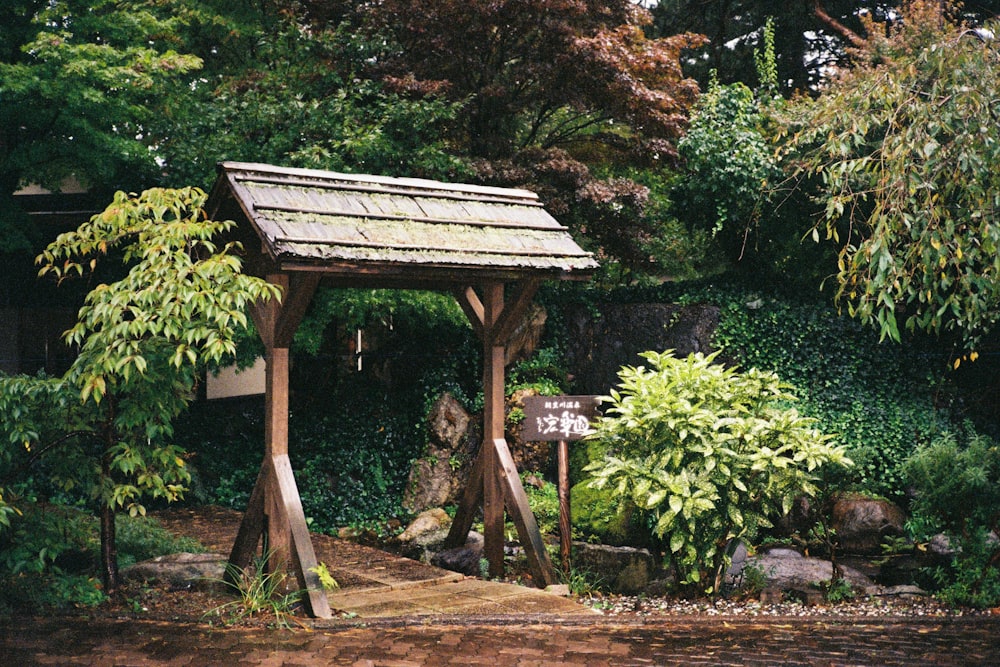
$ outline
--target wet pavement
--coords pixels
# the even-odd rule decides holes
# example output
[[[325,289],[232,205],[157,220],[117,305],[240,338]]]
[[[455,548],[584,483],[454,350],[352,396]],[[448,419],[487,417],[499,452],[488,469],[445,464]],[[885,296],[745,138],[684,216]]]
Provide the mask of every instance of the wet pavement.
[[[605,616],[560,595],[525,587],[465,577],[382,551],[323,536],[313,537],[320,560],[328,565],[343,588],[329,597],[338,618],[302,621],[294,630],[213,626],[204,621],[96,616],[0,617],[0,667],[38,665],[118,667],[244,665],[250,667],[307,667],[323,665],[406,667],[446,665],[536,666],[757,665],[882,666],[961,665],[1000,666],[1000,616],[892,617],[805,616],[801,617],[691,616]],[[169,521],[180,523],[203,520],[213,528],[219,550],[231,543],[236,524],[228,514],[206,516],[174,513]]]
[[[907,665],[1000,665],[1000,617],[914,619],[888,618],[873,619],[771,618],[767,620],[711,617],[678,617],[628,622],[596,616],[559,616],[542,614],[489,617],[434,617],[321,621],[297,630],[214,628],[204,624],[105,619],[21,618],[0,620],[0,665],[178,666],[243,665],[258,667],[337,665],[404,667],[431,665],[557,666],[652,665]]]

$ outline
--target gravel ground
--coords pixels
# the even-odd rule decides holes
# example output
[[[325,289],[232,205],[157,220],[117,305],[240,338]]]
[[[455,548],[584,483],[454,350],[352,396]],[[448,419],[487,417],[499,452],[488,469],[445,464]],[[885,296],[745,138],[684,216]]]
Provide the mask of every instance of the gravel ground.
[[[871,597],[848,602],[810,605],[795,601],[767,604],[754,600],[685,601],[672,598],[612,595],[593,595],[580,598],[584,604],[608,616],[651,617],[679,615],[693,616],[744,617],[796,616],[807,617],[954,617],[999,615],[1000,608],[989,610],[978,610],[965,608],[950,608],[929,597]]]

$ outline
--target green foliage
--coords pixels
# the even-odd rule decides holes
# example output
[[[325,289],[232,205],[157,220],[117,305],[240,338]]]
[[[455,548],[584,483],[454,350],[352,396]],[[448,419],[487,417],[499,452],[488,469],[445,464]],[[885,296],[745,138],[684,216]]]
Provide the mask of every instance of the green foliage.
[[[980,607],[994,607],[1000,604],[1000,546],[995,537],[1000,531],[1000,445],[986,437],[974,434],[963,442],[952,433],[946,433],[930,444],[917,449],[906,462],[905,472],[916,493],[912,509],[917,516],[933,520],[938,528],[946,530],[959,551],[950,565],[936,568],[933,574],[939,596],[950,604]]]
[[[940,587],[935,593],[945,603],[955,606],[968,606],[981,609],[997,607],[1000,603],[1000,568],[996,535],[982,526],[976,526],[955,545],[961,547],[961,554],[948,566],[941,566],[934,569],[933,576],[936,585]]]
[[[741,568],[739,576],[739,585],[741,594],[751,598],[757,597],[767,586],[770,578],[768,573],[756,562],[748,562]]]
[[[683,174],[672,169],[646,168],[629,164],[595,167],[592,172],[608,185],[601,187],[598,183],[586,188],[588,195],[595,196],[598,202],[579,206],[572,214],[581,230],[589,230],[581,239],[587,248],[596,241],[602,244],[601,266],[595,279],[599,284],[620,285],[643,279],[659,280],[663,275],[675,280],[691,279],[703,274],[716,272],[717,259],[712,251],[708,229],[688,223],[684,202],[676,201],[679,188],[682,192],[685,183]]]
[[[84,511],[64,506],[44,503],[25,503],[23,512],[0,540],[0,609],[24,609],[84,607],[100,604],[107,599],[105,589],[95,575],[100,561],[96,519]],[[119,516],[117,520],[118,554],[120,562],[125,565],[180,551],[202,552],[204,547],[190,539],[178,538],[150,518]]]
[[[234,223],[208,221],[202,209],[206,194],[195,188],[176,190],[150,189],[137,196],[118,192],[108,208],[75,231],[62,234],[39,256],[40,273],[61,280],[91,274],[105,258],[123,264],[127,274],[115,282],[97,284],[87,296],[75,326],[64,336],[79,352],[64,378],[4,378],[5,391],[0,402],[0,422],[5,438],[0,464],[11,480],[20,481],[41,458],[57,460],[44,471],[55,486],[67,492],[77,486],[93,499],[102,515],[103,556],[114,560],[114,534],[109,528],[113,513],[123,508],[133,515],[144,514],[143,498],[171,501],[180,498],[190,477],[182,450],[172,443],[173,421],[192,399],[196,375],[205,365],[233,357],[236,335],[247,323],[246,310],[250,304],[279,296],[278,288],[261,279],[242,275],[238,244],[217,245],[213,238]],[[117,586],[117,563],[107,562],[102,570],[108,590]]]
[[[333,591],[339,589],[340,585],[333,576],[325,562],[320,562],[318,565],[310,569],[311,572],[315,573],[325,591]]]
[[[6,132],[0,146],[0,195],[9,195],[22,183],[39,183],[56,190],[70,175],[89,185],[119,187],[137,185],[139,177],[156,173],[155,154],[149,150],[144,126],[154,117],[167,83],[201,67],[200,58],[175,52],[177,21],[159,3],[121,2],[117,0],[69,0],[58,2],[12,0],[0,6],[0,117]]]
[[[404,514],[401,503],[412,460],[422,455],[426,434],[414,428],[423,418],[421,396],[388,394],[375,383],[347,378],[322,400],[293,409],[289,421],[290,453],[305,514],[311,521],[311,531],[334,533],[343,526],[378,526],[387,518]],[[243,510],[257,475],[264,449],[259,402],[231,408],[209,404],[196,406],[177,425],[179,439],[190,453],[201,500]]]
[[[791,119],[790,165],[817,187],[826,213],[811,233],[816,241],[825,236],[839,248],[836,298],[855,317],[878,328],[882,339],[900,340],[901,330],[956,333],[972,351],[982,335],[994,328],[1000,316],[1000,230],[994,215],[1000,183],[1000,131],[991,111],[1000,92],[997,52],[950,19],[950,4],[917,0],[904,4],[902,18],[888,27],[867,23],[869,37],[854,69],[833,82],[815,101],[802,100]]]
[[[219,160],[240,160],[350,172],[444,178],[468,172],[461,160],[449,151],[442,137],[456,113],[456,105],[437,99],[419,99],[392,91],[360,74],[377,49],[352,30],[335,26],[305,30],[300,17],[264,4],[251,9],[241,6],[221,7],[191,22],[181,32],[216,74],[180,84],[168,100],[168,112],[151,125],[158,138],[157,153],[165,160],[168,183],[210,183]],[[205,41],[203,29],[223,32]]]
[[[694,354],[679,360],[671,352],[642,354],[651,367],[626,367],[619,372],[620,386],[608,396],[605,416],[598,420],[593,438],[608,445],[608,456],[587,466],[596,488],[608,486],[649,516],[654,534],[663,540],[681,585],[717,594],[727,560],[726,547],[733,539],[751,538],[759,528],[769,526],[768,514],[787,513],[796,495],[814,495],[817,469],[824,464],[850,464],[842,451],[814,427],[814,422],[786,405],[793,397],[775,375],[752,369],[743,374],[714,363],[715,355]]]
[[[514,365],[508,372],[505,390],[508,395],[520,389],[534,389],[541,395],[557,395],[566,393],[568,385],[568,377],[560,353],[554,348],[543,348],[538,350],[529,358]]]
[[[126,277],[112,284],[100,284],[88,294],[77,324],[66,335],[67,343],[80,346],[79,356],[69,377],[79,385],[84,402],[91,396],[96,404],[116,386],[132,388],[140,394],[165,380],[163,373],[173,373],[209,361],[219,361],[235,355],[234,335],[247,325],[246,309],[251,303],[279,296],[279,289],[265,281],[242,274],[238,243],[218,247],[212,238],[233,227],[232,221],[208,221],[202,208],[207,196],[196,187],[176,190],[150,189],[137,196],[118,191],[108,208],[74,231],[62,234],[37,258],[41,275],[52,275],[61,280],[93,270],[100,258],[117,249],[128,270]],[[146,436],[153,439],[163,435],[163,420],[130,414],[119,417],[133,426],[146,420]]]
[[[818,587],[823,591],[825,600],[831,603],[847,602],[853,600],[858,594],[851,585],[850,582],[843,578],[837,578],[822,582],[819,582]]]
[[[597,594],[607,589],[606,583],[602,577],[588,570],[572,568],[569,575],[559,572],[561,579],[569,588],[571,594],[578,597],[585,597]]]
[[[762,130],[764,121],[759,104],[751,90],[741,83],[721,85],[713,76],[705,93],[700,97],[693,113],[689,129],[677,146],[685,162],[687,174],[680,189],[685,221],[707,231],[723,245],[729,260],[735,262],[746,253],[748,240],[763,212],[770,204],[768,197],[769,187],[781,177],[772,150]]]
[[[543,480],[540,476],[534,473],[522,473],[521,477],[531,510],[535,517],[542,535],[559,535],[559,525],[560,509],[557,486],[551,482]],[[541,487],[525,482],[529,475],[542,482]]]
[[[120,566],[126,566],[151,559],[162,555],[185,552],[190,553],[204,553],[207,548],[192,538],[175,535],[161,526],[156,520],[148,517],[134,517],[124,515],[116,517],[116,542]],[[94,543],[95,552],[98,545]]]
[[[915,512],[921,515],[937,517],[943,527],[957,533],[963,532],[971,523],[1000,528],[1000,445],[986,436],[974,435],[963,442],[952,433],[946,433],[929,444],[919,448],[908,458],[905,467],[908,482],[913,485],[916,494],[913,506]]]
[[[742,367],[776,372],[784,380],[795,386],[802,412],[819,420],[820,428],[827,433],[835,433],[856,465],[848,469],[838,469],[830,481],[847,489],[899,500],[904,499],[907,483],[901,467],[915,447],[928,443],[939,433],[955,428],[951,412],[947,410],[944,355],[925,340],[908,336],[905,345],[880,345],[877,336],[855,321],[838,315],[832,306],[814,302],[760,296],[760,292],[731,292],[708,297],[723,306],[714,340],[728,358]]]
[[[571,503],[571,520],[574,533],[587,540],[596,540],[603,544],[635,546],[652,546],[659,547],[659,543],[651,544],[650,527],[631,502],[625,502],[610,489],[606,488],[601,489],[593,488],[586,478],[571,487],[570,495]],[[589,460],[600,460],[598,457]]]

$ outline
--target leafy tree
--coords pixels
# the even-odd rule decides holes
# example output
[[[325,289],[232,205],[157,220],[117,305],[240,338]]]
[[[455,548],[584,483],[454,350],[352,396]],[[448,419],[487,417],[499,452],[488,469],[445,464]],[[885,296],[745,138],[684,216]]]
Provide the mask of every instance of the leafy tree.
[[[201,5],[179,32],[191,50],[205,58],[206,70],[177,83],[166,104],[166,112],[152,126],[158,154],[165,163],[166,183],[211,183],[220,160],[241,160],[343,171],[444,178],[464,171],[461,161],[446,150],[442,129],[454,116],[454,106],[442,100],[408,98],[388,90],[376,81],[360,78],[356,73],[372,48],[336,24],[327,28],[305,29],[277,3],[263,3],[256,12],[230,3],[215,9]],[[231,31],[218,34],[217,25],[229,26]]]
[[[384,79],[403,89],[437,92],[464,104],[461,116],[462,139],[471,155],[486,158],[504,157],[530,145],[548,148],[586,140],[600,131],[611,134],[611,121],[631,127],[643,142],[674,139],[683,127],[686,107],[692,102],[698,89],[680,73],[680,50],[700,42],[694,35],[677,35],[657,40],[646,39],[641,28],[650,21],[648,13],[626,0],[589,0],[581,2],[539,0],[454,2],[450,0],[382,1],[372,4],[366,17],[373,30],[394,38],[380,65]]]
[[[108,593],[118,586],[114,516],[119,509],[141,515],[143,498],[179,499],[189,478],[182,450],[172,444],[172,421],[192,399],[198,369],[208,362],[218,362],[235,354],[234,336],[247,325],[246,309],[250,303],[278,296],[275,286],[241,273],[236,244],[217,245],[213,238],[234,224],[207,220],[201,208],[207,195],[196,188],[177,190],[152,189],[135,197],[119,192],[106,210],[73,232],[60,235],[38,258],[42,273],[61,280],[93,271],[102,258],[120,259],[128,273],[116,282],[98,284],[87,296],[75,326],[65,334],[68,343],[78,346],[79,356],[63,378],[3,378],[0,394],[0,429],[7,437],[0,454],[4,487],[23,478],[30,467],[44,457],[53,483],[65,489],[81,486],[96,502],[101,519],[102,575]],[[9,519],[10,507],[6,504],[0,515]]]
[[[903,6],[903,19],[887,30],[865,19],[869,38],[857,53],[858,65],[838,76],[815,102],[804,101],[794,107],[788,157],[798,174],[816,184],[826,212],[811,234],[833,240],[839,248],[836,298],[855,316],[878,327],[883,338],[900,339],[900,321],[910,330],[958,334],[971,350],[980,336],[994,328],[1000,315],[1000,229],[995,218],[1000,188],[1000,131],[997,108],[1000,56],[994,41],[985,42],[936,3],[916,0]]]
[[[37,183],[57,190],[65,178],[73,175],[86,186],[112,184],[111,188],[134,186],[156,171],[155,161],[144,138],[146,124],[155,114],[165,83],[200,66],[199,58],[171,50],[177,22],[164,14],[158,4],[115,0],[11,0],[0,5],[0,195],[7,197],[25,183]]]
[[[685,159],[686,177],[679,190],[685,209],[685,221],[707,231],[725,250],[726,258],[735,264],[746,256],[749,244],[752,253],[753,241],[751,237],[767,204],[769,192],[781,175],[762,127],[764,119],[753,92],[740,82],[723,86],[712,78],[706,93],[699,99],[688,131],[679,144],[681,156]]]
[[[848,65],[852,59],[851,49],[864,41],[863,16],[877,23],[884,29],[887,24],[895,25],[899,20],[897,0],[819,0],[791,3],[780,0],[659,0],[651,8],[654,18],[653,32],[659,36],[688,32],[703,34],[709,39],[706,44],[685,61],[686,71],[706,87],[713,69],[724,84],[739,82],[749,85],[754,84],[753,53],[763,42],[763,29],[768,19],[774,20],[775,30],[778,80],[781,94],[815,91],[825,80],[830,69]],[[964,3],[963,12],[969,19],[986,20],[1000,12],[1000,4],[993,0],[970,0]]]
[[[627,278],[642,270],[655,270],[656,241],[666,229],[676,236],[679,228],[663,218],[654,192],[624,175],[627,166],[657,172],[676,158],[675,142],[683,130],[688,109],[698,93],[696,84],[683,76],[679,59],[684,48],[701,43],[699,37],[687,34],[652,40],[642,31],[649,21],[648,12],[629,0],[462,2],[447,0],[382,0],[359,7],[350,15],[372,44],[381,39],[386,47],[369,59],[365,73],[404,95],[445,100],[460,105],[448,136],[454,152],[471,157],[475,181],[495,185],[527,188],[539,193],[547,207],[576,231],[582,242]]]
[[[591,438],[604,447],[606,454],[587,465],[592,488],[610,487],[616,497],[646,513],[653,532],[666,545],[667,557],[681,585],[693,592],[717,593],[729,560],[729,548],[735,540],[752,538],[759,528],[770,526],[768,517],[779,511],[787,514],[796,495],[814,495],[817,467],[826,464],[850,464],[843,451],[812,426],[815,421],[801,416],[786,403],[794,399],[775,374],[752,370],[742,373],[713,363],[715,355],[692,354],[681,360],[668,353],[645,352],[649,367],[625,367],[619,372],[620,383],[607,400],[606,415],[598,420]]]

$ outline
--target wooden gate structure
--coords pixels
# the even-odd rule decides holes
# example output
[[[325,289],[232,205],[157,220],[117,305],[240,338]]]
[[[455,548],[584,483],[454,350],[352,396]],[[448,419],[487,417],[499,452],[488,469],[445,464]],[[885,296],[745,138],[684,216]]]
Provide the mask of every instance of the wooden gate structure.
[[[436,290],[454,294],[483,344],[484,425],[483,441],[448,536],[448,546],[464,545],[477,509],[483,506],[485,551],[491,577],[503,574],[505,510],[514,522],[535,581],[542,587],[556,582],[555,570],[546,550],[504,436],[504,360],[506,343],[521,323],[533,297],[543,280],[587,279],[599,265],[573,241],[567,230],[546,212],[533,193],[522,190],[285,168],[261,164],[224,162],[205,208],[211,218],[236,220],[235,234],[245,249],[244,270],[282,287],[282,299],[256,305],[252,314],[266,350],[265,439],[264,459],[230,556],[231,565],[245,570],[264,537],[272,567],[293,571],[313,617],[328,617],[332,612],[313,569],[317,564],[288,454],[289,346],[318,286]]]

